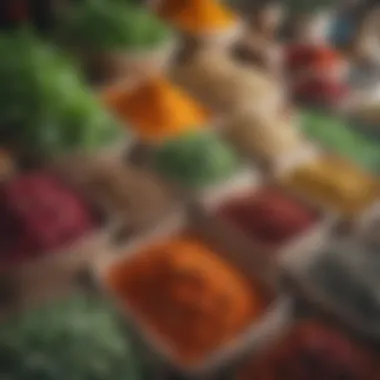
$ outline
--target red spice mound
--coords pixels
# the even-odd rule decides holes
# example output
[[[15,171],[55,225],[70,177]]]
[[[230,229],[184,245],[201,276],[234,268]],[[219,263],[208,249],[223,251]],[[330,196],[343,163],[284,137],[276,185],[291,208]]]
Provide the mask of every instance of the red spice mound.
[[[276,245],[282,244],[309,228],[318,218],[317,213],[283,192],[279,189],[273,188],[262,188],[256,192],[230,201],[222,205],[217,212],[221,217],[226,218],[247,234],[257,240],[265,244]]]
[[[372,355],[362,347],[358,346],[346,336],[339,332],[314,322],[306,322],[295,327],[285,339],[273,349],[261,357],[257,357],[244,368],[238,379],[243,380],[343,380],[373,380],[374,364]]]
[[[338,52],[326,46],[302,45],[292,45],[287,48],[285,61],[288,69],[291,72],[308,69],[314,69],[319,71],[328,70],[332,67],[343,62],[342,58]]]
[[[84,203],[58,180],[54,177],[42,172],[33,172],[17,178],[3,185],[0,189],[0,233],[1,261],[11,263],[18,262],[24,259],[29,258],[48,251],[60,248],[71,243],[85,233],[93,229],[95,221]]]

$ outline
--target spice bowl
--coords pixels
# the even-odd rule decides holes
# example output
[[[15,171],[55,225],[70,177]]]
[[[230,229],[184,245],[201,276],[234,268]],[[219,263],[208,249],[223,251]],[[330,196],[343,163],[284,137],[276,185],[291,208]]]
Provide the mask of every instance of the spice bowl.
[[[370,172],[363,170],[360,166],[345,158],[338,155],[324,151],[320,151],[313,159],[291,167],[286,170],[278,171],[274,176],[275,181],[282,187],[292,191],[302,198],[308,199],[312,202],[328,212],[336,214],[348,221],[353,221],[359,216],[375,202],[377,198],[377,180]]]
[[[330,239],[310,248],[308,252],[298,254],[298,260],[294,260],[284,268],[287,277],[295,286],[300,295],[325,313],[341,323],[346,327],[360,334],[366,338],[377,341],[380,337],[380,326],[377,318],[380,308],[378,296],[378,286],[375,273],[379,265],[377,258],[377,251],[370,249],[362,242],[349,237],[336,237],[332,234]],[[370,273],[364,272],[365,267]]]
[[[292,193],[280,187],[274,182],[260,177],[254,170],[240,173],[228,183],[216,190],[195,199],[195,204],[198,211],[213,224],[217,225],[222,234],[226,236],[245,252],[248,260],[253,260],[253,266],[258,254],[263,260],[276,265],[285,263],[301,252],[325,239],[335,222],[336,218]],[[294,228],[290,228],[293,221]]]
[[[113,232],[117,227],[119,222],[113,219],[109,213],[96,203],[88,202],[89,209],[95,223],[95,228],[86,232],[77,238],[63,244],[59,248],[52,250],[48,250],[42,254],[26,257],[19,261],[9,263],[5,261],[1,264],[0,271],[1,275],[5,274],[9,281],[9,292],[13,295],[9,300],[9,305],[4,305],[5,310],[5,314],[11,313],[18,310],[28,308],[36,304],[61,295],[70,289],[78,272],[87,266],[92,259],[98,254],[99,250],[110,238]]]
[[[177,194],[184,200],[189,200],[196,194],[200,194],[213,191],[221,184],[228,182],[231,176],[245,168],[244,164],[234,149],[222,140],[216,131],[212,130],[199,130],[196,129],[182,133],[174,138],[152,144],[142,144],[141,146],[145,151],[143,163],[142,167],[149,172],[159,177]]]
[[[331,324],[307,318],[299,320],[281,337],[275,342],[263,353],[254,353],[244,361],[234,377],[235,380],[248,380],[253,378],[259,380],[271,379],[275,380],[287,378],[292,379],[300,373],[303,379],[311,379],[315,373],[317,378],[323,374],[321,378],[329,379],[347,377],[357,380],[368,380],[375,379],[374,375],[377,371],[375,361],[376,356],[371,349],[361,342],[354,339],[343,330]]]
[[[167,220],[142,239],[137,239],[125,248],[116,248],[113,255],[100,255],[93,267],[95,277],[104,293],[113,300],[123,319],[135,332],[137,341],[154,368],[153,373],[161,375],[173,372],[189,378],[213,379],[222,371],[234,365],[241,355],[253,348],[260,349],[265,342],[278,334],[289,324],[291,317],[291,301],[289,297],[278,292],[275,274],[268,267],[247,265],[245,253],[239,251],[226,236],[221,236],[220,231],[215,226],[211,226],[207,220],[192,212],[182,211],[168,216]],[[142,267],[148,267],[148,261],[165,254],[169,242],[180,244],[191,236],[201,246],[205,245],[210,249],[216,249],[212,260],[221,263],[233,271],[236,281],[242,280],[248,286],[235,294],[241,301],[230,299],[232,310],[230,316],[236,322],[239,318],[239,328],[230,330],[232,325],[226,325],[222,334],[211,344],[201,345],[195,336],[199,333],[194,315],[181,314],[180,303],[175,304],[169,301],[165,303],[166,317],[153,316],[154,311],[144,315],[143,308],[136,306],[136,299],[127,289],[127,285],[123,279],[124,295],[114,285],[118,282],[117,277],[120,270],[127,270],[141,259]],[[194,298],[192,305],[213,305],[215,299],[210,298],[209,287],[191,293]],[[188,255],[184,262],[188,260],[194,263],[176,274],[184,280],[190,275],[191,267],[199,266],[196,256],[200,253],[194,251],[195,259]],[[222,320],[227,309],[220,314],[216,313],[207,323],[218,326],[218,318]],[[186,282],[178,282],[172,289],[187,293],[190,288],[183,287]],[[179,244],[173,257],[176,262],[181,255],[187,255]],[[152,282],[149,291],[156,291],[168,277],[165,275],[155,286]],[[222,272],[226,276],[225,280],[232,288],[239,287],[238,282],[231,281],[229,276]],[[143,291],[142,275],[138,275],[140,286],[135,289]],[[206,259],[201,274],[208,277]],[[255,303],[255,312],[249,315],[252,306],[251,302]],[[163,328],[165,319],[174,321]],[[175,331],[183,331],[175,339]],[[214,331],[207,339],[215,339]],[[192,351],[198,343],[199,352]],[[150,281],[155,278],[155,274],[151,273]],[[132,278],[124,274],[119,278]],[[194,342],[198,342],[193,348],[189,349]],[[215,281],[220,281],[215,273]],[[160,302],[161,294],[155,302]],[[204,318],[203,323],[207,331]]]

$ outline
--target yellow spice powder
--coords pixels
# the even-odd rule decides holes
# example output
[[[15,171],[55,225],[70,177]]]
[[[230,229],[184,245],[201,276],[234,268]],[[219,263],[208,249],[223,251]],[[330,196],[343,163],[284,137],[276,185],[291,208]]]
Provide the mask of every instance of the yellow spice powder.
[[[225,29],[231,27],[237,23],[237,16],[230,10],[216,1],[212,0],[163,0],[160,4],[158,10],[158,14],[163,18],[170,22],[181,30],[194,34],[201,34],[216,31],[214,30]]]
[[[135,128],[137,134],[144,140],[154,140],[171,137],[179,134],[189,129],[203,126],[208,123],[209,116],[206,110],[199,104],[179,88],[172,84],[164,78],[152,78],[141,84],[135,89],[128,91],[121,91],[116,89],[116,94],[112,93],[112,90],[105,93],[103,98],[106,105],[118,115],[123,120],[130,124],[132,128]]]
[[[375,200],[377,193],[377,183],[371,175],[363,171],[355,165],[336,156],[324,155],[316,160],[307,164],[299,166],[286,175],[282,180],[283,184],[292,189],[303,194],[310,199],[330,207],[346,215],[353,215],[362,210]]]

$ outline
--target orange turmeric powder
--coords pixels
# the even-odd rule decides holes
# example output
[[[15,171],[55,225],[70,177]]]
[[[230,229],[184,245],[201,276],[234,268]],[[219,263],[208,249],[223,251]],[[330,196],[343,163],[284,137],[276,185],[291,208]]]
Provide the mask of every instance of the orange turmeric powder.
[[[127,302],[134,314],[143,324],[148,325],[161,341],[171,347],[176,358],[182,364],[194,364],[247,328],[252,320],[259,317],[266,307],[268,300],[267,294],[257,285],[245,278],[237,271],[217,256],[215,252],[195,237],[190,235],[183,235],[160,244],[151,246],[133,258],[115,265],[109,270],[106,280],[109,287],[119,297]]]
[[[133,90],[129,91],[117,89],[113,93],[112,89],[104,93],[103,100],[108,107],[116,113],[121,119],[131,123],[140,137],[146,140],[154,140],[171,137],[182,133],[190,129],[204,126],[208,121],[209,115],[205,109],[179,88],[172,84],[164,78],[158,77],[149,79]]]
[[[171,23],[182,31],[197,35],[231,27],[237,23],[237,16],[223,5],[214,0],[164,0],[159,3],[157,11],[160,16]]]

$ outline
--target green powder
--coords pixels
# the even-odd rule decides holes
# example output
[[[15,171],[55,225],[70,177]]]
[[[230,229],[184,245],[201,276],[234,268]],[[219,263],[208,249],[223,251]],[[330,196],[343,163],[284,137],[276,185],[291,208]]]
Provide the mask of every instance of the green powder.
[[[2,325],[0,331],[0,377],[5,379],[20,380],[116,380],[137,380],[137,364],[132,354],[131,347],[119,325],[112,309],[100,299],[81,296],[75,296],[65,300],[57,301],[50,305],[25,314],[18,318]]]
[[[303,131],[309,138],[318,142],[323,147],[334,152],[350,159],[354,161],[363,167],[373,172],[379,172],[380,168],[380,147],[376,142],[372,141],[358,131],[353,130],[348,124],[336,117],[324,114],[314,111],[304,111],[301,118],[301,127]]]
[[[219,181],[226,179],[234,172],[238,165],[238,160],[231,148],[222,141],[216,136],[210,132],[191,132],[169,141],[165,143],[157,149],[155,156],[155,166],[158,171],[167,178],[182,185],[190,187],[201,187],[214,184]]]

